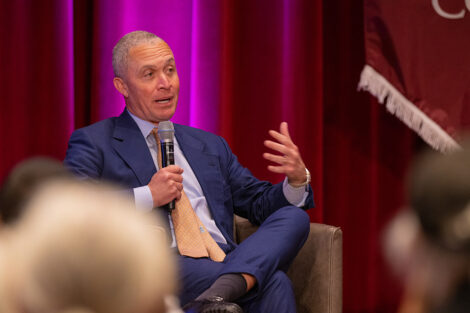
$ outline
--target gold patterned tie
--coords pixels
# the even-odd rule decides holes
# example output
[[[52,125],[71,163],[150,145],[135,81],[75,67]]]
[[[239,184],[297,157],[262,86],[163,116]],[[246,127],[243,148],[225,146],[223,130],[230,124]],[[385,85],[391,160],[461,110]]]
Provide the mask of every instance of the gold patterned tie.
[[[222,262],[226,255],[222,249],[218,245],[209,233],[199,218],[194,211],[190,202],[183,189],[181,197],[175,204],[175,209],[171,213],[177,245],[179,251],[181,255],[197,258],[208,257],[217,262]],[[157,130],[155,127],[152,132],[154,135],[156,140],[158,152],[157,156],[159,168],[162,168],[161,153],[161,147]]]

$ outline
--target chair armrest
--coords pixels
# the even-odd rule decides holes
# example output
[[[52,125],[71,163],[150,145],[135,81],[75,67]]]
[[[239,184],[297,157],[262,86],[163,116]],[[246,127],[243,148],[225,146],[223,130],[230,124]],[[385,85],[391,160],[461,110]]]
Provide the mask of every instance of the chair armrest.
[[[340,228],[324,224],[310,223],[310,235],[288,270],[288,275],[292,281],[297,305],[297,312],[302,313],[338,313],[342,312],[342,232]],[[258,228],[245,219],[235,215],[235,238],[237,242],[241,242],[254,232]]]
[[[258,226],[253,225],[248,219],[241,217],[237,215],[234,215],[234,238],[237,243],[241,243],[243,241],[258,229]]]

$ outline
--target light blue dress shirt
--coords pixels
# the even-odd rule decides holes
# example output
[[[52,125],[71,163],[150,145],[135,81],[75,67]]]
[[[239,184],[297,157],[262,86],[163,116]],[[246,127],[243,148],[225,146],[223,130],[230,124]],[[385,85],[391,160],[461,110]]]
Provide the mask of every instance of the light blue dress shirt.
[[[174,148],[175,164],[179,166],[184,170],[183,174],[183,187],[188,198],[195,212],[198,216],[216,242],[227,243],[221,232],[218,228],[209,210],[207,202],[200,185],[192,169],[183,154],[175,137],[174,140]],[[151,123],[141,119],[129,112],[130,115],[137,124],[145,139],[157,170],[159,169],[157,157],[158,150],[155,138],[151,132],[155,126]],[[293,187],[287,183],[287,177],[283,184],[283,191],[286,198],[290,203],[296,206],[303,206],[308,195],[304,187]],[[153,208],[153,200],[149,186],[142,186],[134,189],[135,202],[138,209],[145,211],[151,211]],[[173,239],[172,242],[172,247],[176,246],[172,221],[169,215],[169,223]]]

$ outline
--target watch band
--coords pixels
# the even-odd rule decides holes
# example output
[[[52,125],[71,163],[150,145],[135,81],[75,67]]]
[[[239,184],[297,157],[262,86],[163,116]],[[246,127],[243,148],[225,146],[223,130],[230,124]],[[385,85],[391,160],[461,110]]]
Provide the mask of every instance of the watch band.
[[[307,180],[303,183],[296,185],[292,185],[291,183],[291,186],[297,188],[301,187],[306,186],[311,182],[311,175],[308,169],[305,166],[306,179]]]

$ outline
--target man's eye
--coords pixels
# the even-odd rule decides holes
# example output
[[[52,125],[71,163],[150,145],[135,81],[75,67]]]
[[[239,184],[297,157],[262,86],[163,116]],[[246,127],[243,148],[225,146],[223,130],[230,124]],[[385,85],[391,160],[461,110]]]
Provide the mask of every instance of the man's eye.
[[[148,72],[143,75],[146,77],[152,77],[153,76],[153,72]]]

